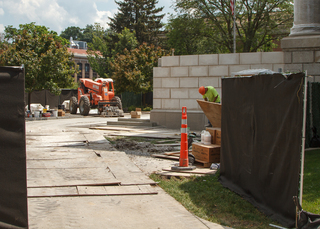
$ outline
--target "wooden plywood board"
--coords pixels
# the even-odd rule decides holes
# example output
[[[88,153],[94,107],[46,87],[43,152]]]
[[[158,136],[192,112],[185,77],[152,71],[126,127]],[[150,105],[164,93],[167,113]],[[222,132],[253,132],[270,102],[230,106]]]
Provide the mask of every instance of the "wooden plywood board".
[[[219,103],[215,103],[202,100],[197,100],[198,103],[201,108],[208,119],[212,125],[212,127],[216,127],[221,128],[221,104]]]

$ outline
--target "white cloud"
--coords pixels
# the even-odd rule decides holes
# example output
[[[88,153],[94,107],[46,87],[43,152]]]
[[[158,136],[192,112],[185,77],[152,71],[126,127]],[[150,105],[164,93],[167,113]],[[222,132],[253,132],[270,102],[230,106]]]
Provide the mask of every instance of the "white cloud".
[[[3,33],[5,28],[6,27],[2,24],[0,24],[0,33]]]
[[[0,8],[0,15],[4,15],[4,11],[3,8]]]
[[[112,12],[108,11],[99,11],[95,2],[93,5],[93,7],[96,13],[94,17],[93,18],[93,22],[96,23],[100,23],[101,26],[105,28],[107,27],[107,24],[106,23],[110,21],[109,18],[113,16]]]

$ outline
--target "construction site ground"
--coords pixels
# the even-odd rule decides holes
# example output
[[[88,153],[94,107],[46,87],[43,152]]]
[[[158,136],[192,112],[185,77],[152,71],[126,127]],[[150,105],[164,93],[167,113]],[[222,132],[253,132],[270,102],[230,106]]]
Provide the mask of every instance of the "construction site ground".
[[[175,150],[174,145],[166,144],[155,146],[146,142],[121,147],[121,136],[131,136],[149,138],[154,137],[160,139],[179,138],[179,130],[172,130],[147,124],[143,125],[134,125],[124,122],[119,124],[111,125],[112,122],[119,122],[117,117],[100,117],[93,113],[85,117],[78,115],[71,115],[67,113],[65,117],[51,118],[26,118],[27,181],[28,189],[28,201],[29,229],[44,228],[48,229],[57,228],[159,228],[167,229],[187,228],[212,228],[217,229],[225,227],[199,218],[189,212],[178,202],[159,187],[147,176],[154,172],[162,173],[164,168],[169,168],[177,163],[177,161],[151,157],[153,153]],[[149,114],[144,112],[140,120],[148,122]],[[115,139],[118,146],[111,144],[107,139]],[[124,120],[130,119],[130,114],[125,114]]]

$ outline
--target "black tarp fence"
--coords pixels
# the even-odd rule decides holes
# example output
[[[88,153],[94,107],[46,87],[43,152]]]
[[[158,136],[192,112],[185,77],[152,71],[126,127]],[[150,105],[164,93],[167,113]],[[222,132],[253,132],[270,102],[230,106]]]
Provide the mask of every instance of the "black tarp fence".
[[[308,93],[307,105],[307,109],[306,130],[306,148],[311,148],[315,147],[315,144],[312,144],[312,142],[314,135],[312,128],[315,127],[317,131],[317,134],[320,135],[320,83],[318,82],[308,82],[308,88],[307,95]],[[320,138],[318,138],[318,148],[319,146]]]
[[[66,100],[71,100],[69,99],[73,96],[77,97],[77,89],[62,89],[60,95],[56,95],[50,92],[49,90],[35,91],[31,93],[30,104],[35,103],[40,103],[42,106],[49,105],[50,108],[58,108],[58,105],[60,105]],[[28,102],[28,93],[25,93],[25,103],[27,106]]]
[[[1,109],[0,116],[0,184],[0,228],[28,228],[27,194],[26,166],[25,127],[24,98],[24,69],[21,67],[0,67],[0,96],[1,94],[0,105]]]
[[[222,79],[222,96],[223,100],[222,113],[220,182],[226,187],[242,196],[265,214],[287,227],[294,227],[296,210],[292,198],[294,196],[299,196],[300,160],[302,148],[303,107],[304,101],[303,93],[304,87],[304,73],[290,75],[287,80],[282,74],[266,75],[258,75],[250,77],[235,77]]]

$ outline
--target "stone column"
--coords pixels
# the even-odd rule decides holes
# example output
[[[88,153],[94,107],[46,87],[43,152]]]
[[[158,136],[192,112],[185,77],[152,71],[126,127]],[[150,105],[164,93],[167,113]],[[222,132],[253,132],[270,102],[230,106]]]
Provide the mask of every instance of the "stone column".
[[[294,0],[294,25],[291,29],[291,31],[290,36],[311,35],[320,35],[320,1],[318,0]]]
[[[294,72],[307,71],[308,75],[314,76],[310,80],[314,82],[320,82],[320,0],[294,0],[294,24],[292,28],[289,37],[286,37],[281,40],[281,47],[284,53],[284,60],[285,66],[284,71]]]

